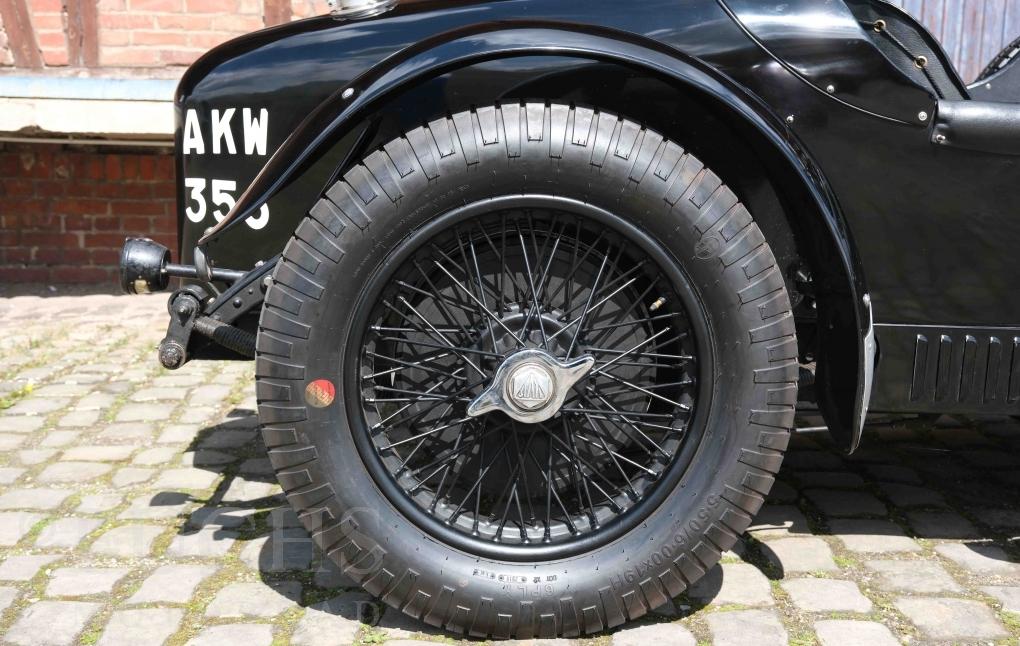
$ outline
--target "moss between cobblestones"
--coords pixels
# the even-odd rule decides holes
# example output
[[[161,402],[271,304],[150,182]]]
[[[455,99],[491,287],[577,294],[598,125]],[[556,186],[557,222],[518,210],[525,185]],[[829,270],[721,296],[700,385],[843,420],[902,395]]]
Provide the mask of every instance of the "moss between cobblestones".
[[[68,335],[72,327],[66,324],[57,327],[55,330],[43,329],[42,336],[30,337],[27,343],[19,346],[14,346],[5,349],[5,353],[1,355],[5,360],[12,355],[26,356],[26,350],[30,352],[30,359],[24,363],[2,361],[0,365],[15,365],[13,368],[0,372],[0,382],[9,380],[18,374],[27,370],[43,366],[52,361],[57,353],[50,351],[44,351],[57,340]],[[31,352],[44,349],[43,353]]]
[[[857,567],[859,564],[855,558],[841,554],[834,554],[833,559],[837,566],[843,569],[847,569]]]
[[[186,611],[179,630],[167,643],[180,646],[207,626],[233,623],[238,620],[206,617],[204,612],[217,593],[228,584],[243,581],[299,581],[303,585],[301,602],[274,618],[245,618],[245,622],[272,624],[275,645],[288,646],[306,607],[331,598],[347,589],[315,587],[313,572],[258,573],[248,568],[238,557],[248,542],[265,536],[271,531],[270,509],[277,504],[271,499],[251,501],[236,506],[256,510],[250,522],[237,529],[240,536],[224,558],[167,558],[166,549],[185,526],[188,512],[172,518],[141,521],[116,518],[136,496],[151,489],[147,482],[117,490],[109,485],[115,470],[98,479],[74,487],[76,491],[56,510],[42,512],[46,514],[15,547],[3,550],[7,555],[41,553],[32,547],[40,532],[55,519],[70,514],[85,494],[115,489],[122,502],[105,513],[89,515],[103,521],[100,527],[82,539],[74,550],[44,550],[63,555],[26,583],[18,584],[20,593],[10,608],[0,616],[0,634],[4,633],[30,603],[43,597],[49,573],[60,567],[119,564],[131,569],[110,594],[83,597],[103,601],[103,606],[81,634],[80,643],[91,644],[98,640],[110,615],[128,599],[155,568],[166,563],[209,563],[221,568],[201,583],[187,604],[169,604]],[[809,613],[797,610],[779,583],[780,570],[764,555],[763,544],[753,537],[746,538],[743,558],[726,557],[725,563],[747,562],[759,568],[770,580],[775,609],[795,646],[816,644],[812,623],[820,618],[880,621],[901,639],[920,640],[919,631],[894,608],[895,597],[869,585],[873,575],[861,562],[870,558],[917,559],[941,564],[970,589],[957,597],[977,599],[997,610],[997,616],[1014,638],[1020,638],[1020,617],[1002,611],[993,599],[973,589],[983,581],[934,552],[935,541],[916,539],[923,551],[916,555],[888,554],[861,556],[844,549],[841,542],[830,535],[827,519],[806,496],[798,495],[795,505],[807,516],[809,529],[829,545],[839,571],[800,575],[854,580],[874,605],[871,613]],[[134,348],[134,340],[111,326],[103,326],[107,338],[93,349],[116,348],[119,362],[127,356],[128,372],[104,372],[92,392],[71,398],[65,407],[46,416],[43,428],[30,434],[26,447],[37,447],[58,419],[91,393],[114,392],[114,404],[104,410],[103,421],[112,423],[123,406],[155,379],[172,373],[153,367],[154,343],[146,339],[144,348]],[[251,365],[215,364],[203,367],[189,365],[194,390],[212,383],[233,385],[226,397],[215,406],[201,407],[202,414],[209,410],[206,430],[252,409]],[[113,528],[141,522],[165,527],[147,558],[113,559],[92,554],[88,550],[99,536]],[[219,477],[209,489],[195,492],[187,511],[203,506],[218,509],[231,483],[238,477],[242,460],[265,455],[257,441],[224,450],[237,458],[232,462],[216,468]],[[701,645],[711,643],[705,617],[713,613],[745,609],[743,605],[703,606],[682,595],[673,601],[680,614],[676,619],[650,615],[641,623],[670,622],[690,630]],[[1015,559],[1020,551],[1007,534],[981,523],[970,511],[968,501],[962,501],[941,482],[933,482],[930,473],[919,473],[925,486],[944,495],[946,501]],[[43,367],[66,356],[68,327],[50,328],[43,336],[31,338],[36,345],[30,365]],[[894,506],[861,461],[844,460],[841,469],[861,475],[865,483],[854,489],[869,492],[890,506],[890,518],[911,535],[904,509]],[[165,420],[152,423],[154,438],[171,424],[179,423],[189,408],[182,400]],[[50,458],[28,468],[15,486],[30,486],[44,468],[58,459],[63,447]],[[358,633],[358,644],[385,643],[387,634],[376,626],[363,626]],[[54,381],[81,365],[65,360],[41,382]],[[907,422],[920,439],[938,444],[927,424]],[[81,432],[78,445],[93,441],[102,429],[102,421]],[[609,646],[612,636],[605,634],[579,641],[584,646]],[[834,452],[830,444],[811,440],[800,448]],[[443,643],[455,641],[447,635],[423,635],[418,638]],[[180,464],[182,454],[178,451],[169,462],[155,467],[161,469]],[[880,449],[895,453],[900,448],[871,438]],[[206,433],[199,432],[186,450],[195,451]],[[131,379],[129,388],[118,393],[110,384],[126,385],[125,379]],[[0,463],[10,463],[16,451],[0,455]],[[13,375],[31,368],[22,363],[9,371]],[[130,606],[136,608],[168,606],[154,603]],[[783,475],[797,485],[796,471]],[[1009,501],[995,503],[1013,507]]]
[[[21,399],[31,394],[35,387],[34,383],[30,382],[20,388],[9,393],[0,398],[0,410],[5,410],[10,408]]]
[[[53,522],[56,518],[52,516],[47,516],[47,517],[35,523],[32,527],[18,543],[20,545],[30,546],[34,544],[36,539],[45,527]]]
[[[1020,616],[1014,613],[998,610],[995,614],[1011,634],[1014,639],[1020,635]]]
[[[19,588],[19,595],[6,610],[0,620],[0,635],[5,635],[10,627],[28,606],[42,598],[48,579],[48,574],[54,569],[65,565],[64,559],[59,559],[40,569],[30,581],[20,583]],[[24,554],[23,550],[15,553],[9,552],[7,556]]]

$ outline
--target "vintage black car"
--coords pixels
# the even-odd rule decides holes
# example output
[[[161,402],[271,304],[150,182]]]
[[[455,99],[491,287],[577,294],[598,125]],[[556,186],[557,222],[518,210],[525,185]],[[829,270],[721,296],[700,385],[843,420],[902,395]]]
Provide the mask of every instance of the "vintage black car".
[[[591,634],[639,617],[697,582],[748,527],[774,482],[800,400],[813,399],[835,441],[848,452],[858,447],[866,413],[1020,413],[1020,299],[1015,297],[1020,239],[1020,69],[1008,49],[971,88],[963,84],[937,42],[907,14],[882,0],[468,0],[344,0],[329,15],[257,32],[212,50],[187,72],[176,95],[180,265],[151,240],[128,240],[122,257],[124,289],[133,292],[166,289],[172,277],[185,279],[169,300],[171,322],[158,356],[167,369],[201,358],[254,358],[262,435],[283,490],[322,550],[370,592],[415,618],[457,633],[499,638]]]

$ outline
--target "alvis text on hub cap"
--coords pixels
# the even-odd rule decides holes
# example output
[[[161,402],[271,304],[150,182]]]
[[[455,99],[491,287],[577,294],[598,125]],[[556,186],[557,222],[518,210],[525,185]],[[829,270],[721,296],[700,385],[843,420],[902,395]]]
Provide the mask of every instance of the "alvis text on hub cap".
[[[467,410],[468,416],[475,417],[498,410],[518,421],[526,423],[537,423],[550,419],[559,411],[570,389],[591,370],[595,362],[594,357],[586,356],[561,362],[546,352],[536,349],[526,349],[511,355],[497,369],[490,386],[471,402]]]

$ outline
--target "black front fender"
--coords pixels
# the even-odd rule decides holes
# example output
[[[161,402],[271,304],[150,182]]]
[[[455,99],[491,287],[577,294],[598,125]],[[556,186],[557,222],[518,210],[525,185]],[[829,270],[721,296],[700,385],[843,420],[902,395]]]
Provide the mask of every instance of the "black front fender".
[[[738,118],[764,139],[807,192],[831,235],[849,285],[850,316],[856,326],[857,351],[832,362],[827,372],[846,375],[822,403],[833,434],[848,451],[857,446],[863,425],[875,356],[871,333],[871,315],[862,276],[847,227],[820,171],[784,124],[770,108],[724,74],[696,58],[653,40],[605,28],[548,22],[510,21],[479,24],[448,31],[414,44],[383,60],[323,101],[278,148],[225,218],[199,241],[199,248],[229,240],[229,232],[246,219],[259,213],[261,206],[297,179],[338,142],[361,126],[373,113],[416,84],[462,68],[491,60],[535,56],[567,56],[634,68],[702,96]],[[850,371],[850,357],[857,359],[857,370]]]
[[[226,231],[248,218],[340,139],[347,135],[375,110],[418,82],[437,77],[449,71],[490,60],[531,56],[566,56],[614,63],[648,71],[702,92],[739,111],[760,130],[787,148],[792,160],[798,156],[785,141],[779,120],[768,108],[726,77],[697,59],[653,40],[597,26],[517,21],[507,21],[467,26],[425,39],[391,56],[335,92],[312,112],[276,151],[224,219],[201,238],[198,245],[203,247],[217,240]]]

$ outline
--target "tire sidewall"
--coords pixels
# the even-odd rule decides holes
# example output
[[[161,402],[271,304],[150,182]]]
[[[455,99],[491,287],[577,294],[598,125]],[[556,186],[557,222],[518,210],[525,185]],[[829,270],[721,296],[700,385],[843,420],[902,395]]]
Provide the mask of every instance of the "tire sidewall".
[[[754,410],[767,407],[769,390],[755,380],[756,372],[770,368],[769,348],[752,343],[752,330],[762,326],[762,313],[741,300],[749,279],[737,264],[725,265],[720,259],[725,237],[698,229],[705,210],[688,198],[671,205],[663,200],[662,189],[631,180],[628,161],[610,154],[603,167],[591,165],[590,150],[565,148],[561,158],[550,157],[547,142],[524,142],[519,157],[509,159],[501,146],[481,147],[479,163],[467,164],[456,154],[438,160],[439,179],[426,182],[422,172],[406,177],[400,200],[374,199],[363,207],[370,224],[349,230],[356,243],[346,245],[341,260],[315,275],[325,295],[319,300],[306,302],[299,319],[309,329],[307,340],[295,346],[293,358],[304,363],[306,383],[319,378],[335,382],[360,360],[356,352],[347,353],[364,287],[376,272],[385,271],[391,253],[409,234],[442,215],[472,202],[507,196],[545,194],[577,199],[625,218],[655,240],[682,268],[708,321],[709,335],[699,340],[711,355],[710,397],[704,429],[692,463],[666,502],[626,535],[583,555],[537,563],[506,562],[478,557],[440,543],[396,510],[376,485],[355,444],[347,411],[360,415],[361,401],[349,401],[346,387],[336,387],[336,399],[326,408],[305,407],[302,388],[292,388],[292,406],[304,406],[307,418],[297,430],[317,451],[317,476],[329,484],[334,496],[324,503],[333,519],[346,523],[358,554],[372,554],[372,558],[345,559],[344,549],[330,555],[358,582],[385,581],[389,589],[411,576],[416,589],[435,599],[447,594],[453,604],[490,603],[494,612],[515,615],[527,603],[536,616],[564,614],[564,599],[577,611],[604,604],[606,589],[621,598],[644,591],[651,605],[645,586],[650,579],[657,582],[677,559],[693,558],[707,531],[725,511],[727,490],[740,488],[748,467],[740,462],[742,451],[758,446],[760,430],[748,423]],[[626,607],[631,618],[642,613]],[[730,545],[713,545],[718,552]]]

